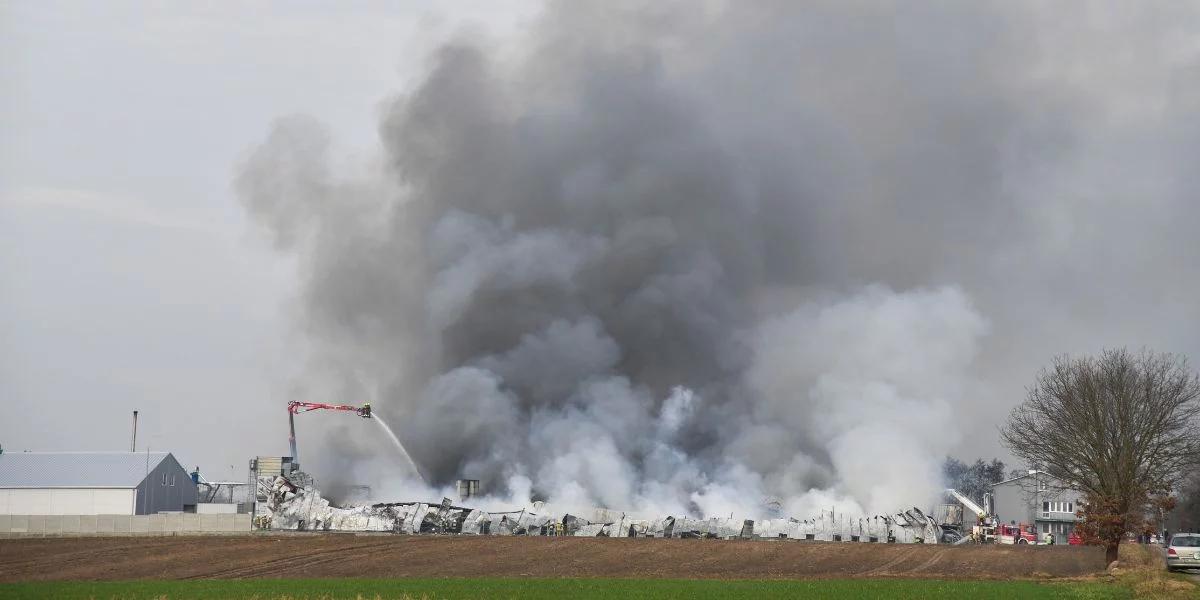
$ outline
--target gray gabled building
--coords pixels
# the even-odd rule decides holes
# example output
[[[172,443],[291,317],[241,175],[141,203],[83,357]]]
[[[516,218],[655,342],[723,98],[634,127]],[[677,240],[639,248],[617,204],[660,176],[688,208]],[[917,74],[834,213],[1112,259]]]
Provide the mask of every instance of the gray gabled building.
[[[135,515],[194,510],[197,500],[197,486],[172,454],[164,452],[2,452],[0,456],[0,514],[35,515],[89,515],[102,514]]]
[[[1079,509],[1084,493],[1069,488],[1043,471],[1029,471],[1023,474],[992,485],[992,512],[1002,524],[1036,524],[1040,544],[1048,533],[1053,535],[1055,544],[1066,544],[1077,520],[1075,511]]]

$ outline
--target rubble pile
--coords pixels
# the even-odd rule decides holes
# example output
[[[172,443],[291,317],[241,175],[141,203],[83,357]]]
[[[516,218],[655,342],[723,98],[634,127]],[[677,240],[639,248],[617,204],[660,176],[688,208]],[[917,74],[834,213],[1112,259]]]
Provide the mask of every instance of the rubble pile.
[[[259,492],[263,500],[256,505],[254,524],[259,529],[311,531],[351,531],[426,534],[689,538],[694,539],[789,539],[870,543],[936,543],[957,541],[958,535],[915,507],[895,514],[858,517],[825,513],[810,519],[781,518],[763,519],[715,518],[699,519],[682,515],[645,519],[598,507],[585,516],[560,513],[540,502],[521,510],[493,512],[455,505],[446,497],[440,503],[402,502],[334,506],[322,496],[309,477],[279,476]]]

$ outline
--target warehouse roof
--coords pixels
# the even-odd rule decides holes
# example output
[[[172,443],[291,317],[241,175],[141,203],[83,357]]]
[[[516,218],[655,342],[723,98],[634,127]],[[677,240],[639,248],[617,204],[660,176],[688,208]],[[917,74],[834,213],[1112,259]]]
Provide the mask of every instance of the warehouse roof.
[[[1039,471],[1031,470],[1011,477],[992,484],[992,487],[1005,484],[1038,474],[1047,474],[1043,471]]]
[[[166,452],[0,452],[0,488],[136,488],[148,474],[171,455]]]

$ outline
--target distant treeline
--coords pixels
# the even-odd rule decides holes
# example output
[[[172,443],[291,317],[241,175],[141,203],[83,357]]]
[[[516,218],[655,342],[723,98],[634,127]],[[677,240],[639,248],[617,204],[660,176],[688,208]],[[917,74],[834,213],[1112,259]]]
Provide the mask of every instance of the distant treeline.
[[[943,474],[947,487],[953,488],[974,500],[981,503],[984,495],[990,491],[991,485],[1004,480],[1007,474],[1005,462],[994,458],[990,462],[986,462],[981,458],[970,464],[952,457],[947,456],[943,466]]]

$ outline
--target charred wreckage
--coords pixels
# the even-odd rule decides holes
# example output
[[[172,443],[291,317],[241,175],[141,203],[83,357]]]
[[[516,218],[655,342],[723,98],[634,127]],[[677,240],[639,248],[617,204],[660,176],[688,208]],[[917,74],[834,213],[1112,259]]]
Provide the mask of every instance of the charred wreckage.
[[[601,508],[591,509],[587,515],[574,515],[556,511],[548,504],[537,502],[525,509],[496,512],[456,505],[447,497],[439,503],[397,502],[336,506],[324,498],[308,476],[299,470],[290,474],[259,478],[254,526],[260,530],[389,532],[400,534],[432,534],[681,538],[704,539],[788,539],[869,543],[955,543],[963,539],[953,526],[939,524],[936,519],[915,508],[891,514],[862,517],[835,514],[832,510],[810,519],[780,518],[754,520],[729,517],[702,519],[684,516],[641,518],[618,511]]]

